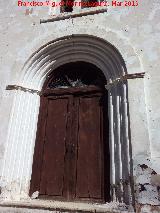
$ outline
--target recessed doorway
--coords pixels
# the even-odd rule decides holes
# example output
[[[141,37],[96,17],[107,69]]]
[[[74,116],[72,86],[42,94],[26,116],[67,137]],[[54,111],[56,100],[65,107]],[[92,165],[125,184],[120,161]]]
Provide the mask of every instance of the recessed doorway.
[[[30,192],[30,196],[34,191],[39,191],[39,198],[72,201],[87,201],[104,202],[110,200],[110,170],[108,116],[108,112],[107,93],[105,89],[106,80],[102,72],[95,66],[89,63],[83,62],[75,62],[66,64],[58,68],[52,73],[48,77],[43,87],[41,98],[39,116],[37,130],[36,142],[34,154]]]

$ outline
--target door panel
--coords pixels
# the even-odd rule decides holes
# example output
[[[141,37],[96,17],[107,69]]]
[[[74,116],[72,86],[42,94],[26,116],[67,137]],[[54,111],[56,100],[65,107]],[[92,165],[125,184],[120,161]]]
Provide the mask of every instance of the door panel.
[[[65,145],[67,134],[67,128],[68,106],[68,99],[63,98],[61,99],[54,99],[56,100],[49,99],[48,104],[48,113],[47,118],[46,131],[44,149],[43,160],[41,177],[40,190],[40,194],[47,195],[49,195],[62,196],[63,188],[64,182],[63,184],[64,170]]]
[[[62,95],[51,95],[44,98],[44,103],[41,109],[43,113],[40,120],[40,125],[38,130],[37,145],[40,140],[40,146],[36,145],[37,149],[35,152],[33,167],[34,168],[31,185],[31,192],[39,191],[40,196],[59,198],[65,200],[79,200],[84,199],[104,201],[104,180],[106,181],[104,177],[104,150],[103,143],[104,145],[103,131],[103,104],[99,102],[102,97],[102,93],[97,93],[93,92],[93,93]]]
[[[79,113],[79,121],[78,144],[78,148],[77,171],[77,197],[82,198],[94,198],[98,199],[102,198],[102,163],[101,152],[102,148],[101,133],[101,108],[99,102],[100,97],[86,97],[80,98]]]

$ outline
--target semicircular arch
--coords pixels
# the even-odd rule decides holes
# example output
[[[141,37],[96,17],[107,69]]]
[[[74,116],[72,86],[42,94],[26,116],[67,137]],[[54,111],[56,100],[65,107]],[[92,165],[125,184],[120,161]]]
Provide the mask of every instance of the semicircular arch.
[[[127,71],[124,60],[118,50],[111,44],[102,39],[98,38],[94,36],[84,35],[73,35],[67,36],[62,38],[57,41],[55,40],[46,44],[34,53],[26,63],[20,76],[19,83],[23,86],[39,90],[41,90],[46,75],[51,72],[56,68],[68,62],[83,61],[87,62],[92,63],[102,70],[108,82],[110,82],[119,77],[127,73]]]

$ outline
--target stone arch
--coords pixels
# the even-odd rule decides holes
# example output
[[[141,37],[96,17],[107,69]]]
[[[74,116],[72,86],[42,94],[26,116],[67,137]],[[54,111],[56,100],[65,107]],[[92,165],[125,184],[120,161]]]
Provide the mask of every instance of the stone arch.
[[[127,73],[126,67],[123,58],[119,52],[114,46],[107,42],[103,39],[98,38],[94,36],[82,35],[69,35],[71,36],[66,36],[48,43],[35,52],[26,63],[21,74],[19,81],[20,85],[31,87],[35,89],[40,90],[43,84],[45,78],[42,76],[50,72],[57,67],[62,65],[68,62],[80,61],[84,61],[92,63],[99,67],[104,73],[109,83],[114,79],[119,77]],[[38,79],[35,82],[34,78]],[[38,78],[41,79],[39,82]],[[107,71],[105,70],[107,66]],[[36,85],[37,81],[39,83]],[[40,69],[38,68],[43,67]],[[29,80],[32,79],[32,81]]]
[[[70,35],[50,42],[43,46],[32,55],[26,63],[18,81],[20,86],[21,86],[40,91],[48,74],[58,67],[68,62],[83,61],[91,63],[97,66],[105,75],[108,83],[112,83],[111,82],[127,73],[127,70],[122,56],[116,48],[105,40],[93,36],[85,35]],[[37,120],[39,109],[39,96],[35,93],[24,92],[19,90],[16,90],[15,94],[11,117],[8,134],[6,150],[5,154],[1,181],[3,185],[2,196],[6,198],[13,195],[15,199],[18,199],[28,197],[31,174],[32,162],[37,124]],[[127,83],[122,82],[109,89],[110,130],[110,142],[111,164],[111,187],[112,199],[115,200],[123,201],[129,204],[131,200],[131,185],[130,181],[131,171],[130,165],[131,161],[129,129],[127,90]]]

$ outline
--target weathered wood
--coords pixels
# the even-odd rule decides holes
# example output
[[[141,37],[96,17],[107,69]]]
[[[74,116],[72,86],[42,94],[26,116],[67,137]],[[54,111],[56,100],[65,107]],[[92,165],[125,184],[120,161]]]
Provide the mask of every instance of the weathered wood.
[[[40,108],[38,122],[37,128],[36,141],[35,145],[33,161],[32,172],[30,190],[30,197],[35,191],[39,191],[40,189],[40,187],[41,171],[43,156],[43,149],[45,138],[46,121],[47,113],[47,109],[48,101],[46,98],[42,97],[41,96],[40,104]]]
[[[63,188],[64,165],[65,147],[65,146],[67,134],[66,127],[68,115],[68,98],[58,98],[56,99],[49,99],[48,105],[48,109],[47,122],[45,136],[45,144],[43,154],[43,162],[41,174],[40,193],[41,194],[51,195],[58,196],[62,196]]]
[[[107,102],[103,102],[103,97],[104,91],[94,86],[93,87],[83,88],[55,89],[47,90],[44,96],[41,96],[41,103],[37,135],[37,140],[35,150],[31,186],[30,195],[35,191],[39,191],[40,197],[64,200],[95,200],[100,202],[109,200],[109,166],[108,151],[103,150],[108,148],[108,137],[104,136],[108,130],[107,125],[102,125],[105,121],[104,117],[106,117],[105,110],[107,107]],[[69,93],[64,93],[66,89]],[[107,176],[105,170],[107,169]]]
[[[42,19],[40,20],[40,24],[45,23],[58,21],[67,19],[79,17],[91,15],[98,14],[102,13],[107,12],[108,9],[99,9],[97,10],[88,11],[77,13],[65,14],[64,16],[64,14],[60,16],[55,17],[50,19]]]
[[[78,103],[79,99],[75,98],[76,97],[71,96],[70,101],[70,121],[68,130],[69,136],[68,140],[66,144],[66,148],[65,165],[65,177],[64,175],[65,185],[64,192],[63,196],[66,197],[67,200],[72,200],[75,198],[76,180],[76,174],[77,148],[77,143],[78,125]]]
[[[79,119],[78,151],[77,170],[77,197],[82,198],[89,198],[102,199],[102,184],[101,180],[102,176],[102,172],[101,145],[102,143],[100,135],[101,131],[100,129],[101,127],[100,123],[101,123],[100,109],[99,102],[100,97],[92,96],[94,97],[81,98],[80,100]]]
[[[72,94],[70,95],[74,94],[78,95],[86,93],[86,94],[93,93],[95,92],[96,94],[99,90],[99,92],[102,92],[102,89],[96,86],[89,86],[87,87],[72,87],[65,89],[67,88],[60,88],[50,89],[48,88],[43,91],[41,95],[44,96],[48,96],[52,95],[50,96],[57,95],[67,95]]]

